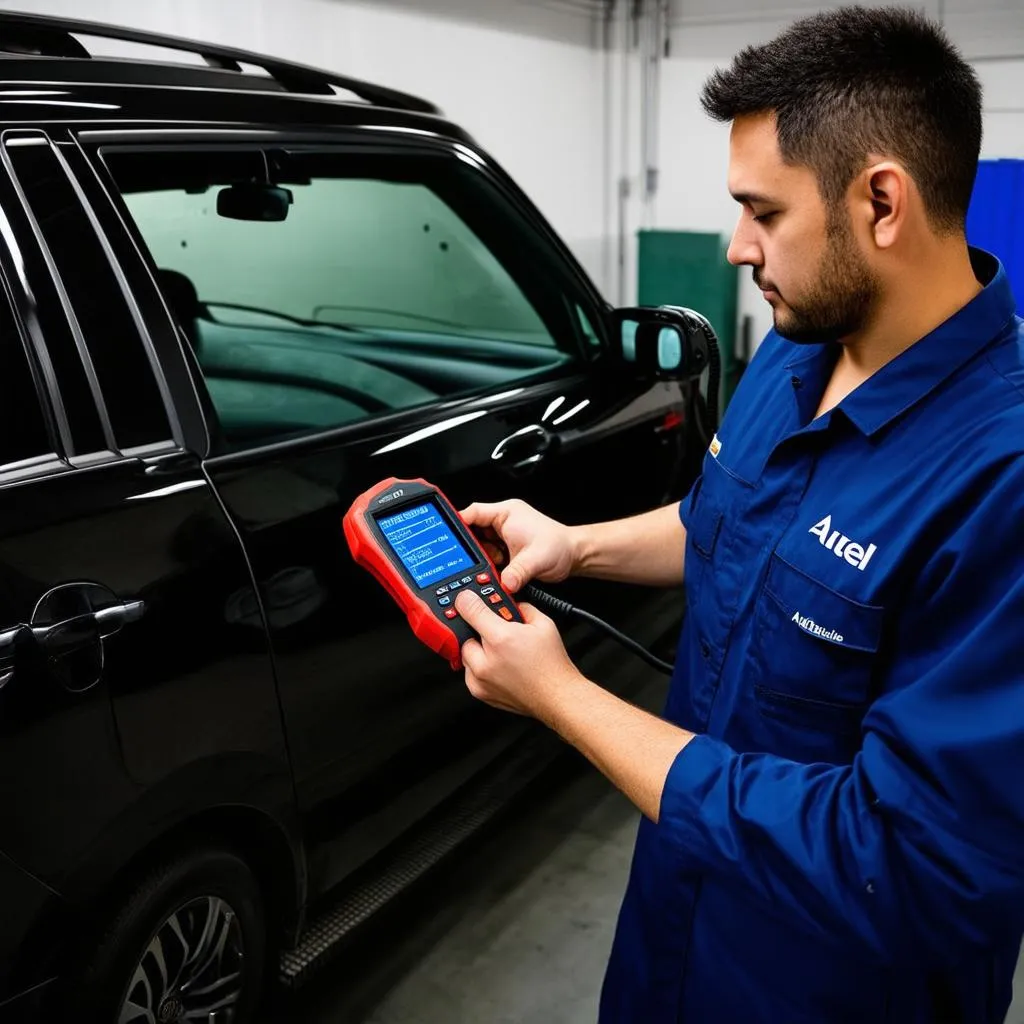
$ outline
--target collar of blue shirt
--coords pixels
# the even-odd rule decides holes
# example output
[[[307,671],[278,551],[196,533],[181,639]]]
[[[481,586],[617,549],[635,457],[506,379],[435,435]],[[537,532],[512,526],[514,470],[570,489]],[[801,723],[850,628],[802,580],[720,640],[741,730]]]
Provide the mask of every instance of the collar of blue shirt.
[[[974,299],[929,334],[922,338],[874,374],[866,386],[858,387],[836,407],[866,436],[871,436],[899,415],[924,398],[977,354],[997,339],[1014,319],[1015,303],[1008,278],[1000,261],[993,254],[971,247],[970,256],[975,275],[985,287]],[[784,365],[787,372],[818,379],[823,386],[836,352],[830,344],[813,346]]]

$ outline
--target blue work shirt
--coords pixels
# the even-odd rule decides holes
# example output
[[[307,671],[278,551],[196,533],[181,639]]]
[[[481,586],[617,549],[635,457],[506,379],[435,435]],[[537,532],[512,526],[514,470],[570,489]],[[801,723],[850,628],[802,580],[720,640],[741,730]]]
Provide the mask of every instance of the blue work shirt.
[[[983,291],[963,309],[874,374],[830,412],[814,418],[839,347],[790,343],[772,332],[752,359],[680,514],[687,530],[685,582],[689,607],[664,716],[698,735],[678,755],[667,777],[657,826],[643,818],[602,995],[602,1024],[845,1024],[855,1022],[997,1024],[1005,1016],[1024,920],[1024,337],[1004,270],[993,257],[970,251]]]

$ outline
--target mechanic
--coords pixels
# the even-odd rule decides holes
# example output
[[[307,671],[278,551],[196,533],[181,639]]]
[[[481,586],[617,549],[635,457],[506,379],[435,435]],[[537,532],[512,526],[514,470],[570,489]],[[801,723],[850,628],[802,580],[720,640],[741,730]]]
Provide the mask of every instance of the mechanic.
[[[465,645],[466,684],[473,695],[499,708],[536,717],[581,751],[635,803],[643,815],[601,998],[601,1020],[608,1024],[922,1022],[994,1024],[1006,1015],[1024,920],[1024,335],[1004,269],[994,257],[966,245],[965,222],[981,144],[981,90],[975,75],[937,25],[908,10],[845,8],[801,20],[768,44],[746,49],[704,84],[703,106],[716,119],[731,123],[729,189],[742,208],[728,259],[751,268],[775,321],[742,380],[690,493],[682,503],[621,522],[567,528],[518,501],[470,505],[465,520],[498,533],[511,553],[502,580],[514,593],[530,579],[557,581],[574,574],[669,587],[685,580],[688,609],[663,718],[648,714],[585,679],[569,660],[553,622],[527,605],[524,625],[501,622],[474,595],[462,593],[456,607],[482,637]]]

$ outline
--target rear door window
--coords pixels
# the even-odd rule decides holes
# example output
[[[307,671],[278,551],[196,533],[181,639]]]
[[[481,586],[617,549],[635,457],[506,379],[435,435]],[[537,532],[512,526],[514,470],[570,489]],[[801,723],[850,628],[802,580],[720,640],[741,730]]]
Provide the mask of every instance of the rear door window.
[[[15,133],[4,137],[4,151],[42,249],[30,252],[32,285],[39,293],[37,305],[48,349],[58,374],[63,400],[78,422],[71,424],[78,451],[97,451],[110,447],[123,451],[170,440],[171,432],[169,417],[139,329],[101,241],[65,167],[48,138],[38,134]],[[105,438],[96,417],[97,405],[109,416],[111,436]]]
[[[542,375],[574,361],[587,346],[576,296],[557,262],[481,172],[452,153],[207,150],[105,151],[104,158],[147,247],[172,313],[196,355],[219,420],[219,433],[230,449],[267,443]]]

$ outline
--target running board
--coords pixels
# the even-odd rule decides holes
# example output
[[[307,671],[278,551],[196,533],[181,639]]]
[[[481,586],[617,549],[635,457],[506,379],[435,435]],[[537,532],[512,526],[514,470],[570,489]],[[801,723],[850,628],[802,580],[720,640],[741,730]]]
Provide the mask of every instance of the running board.
[[[332,953],[345,938],[375,913],[408,888],[490,820],[553,762],[563,748],[553,735],[538,727],[538,735],[516,744],[500,757],[500,767],[484,772],[479,781],[471,783],[409,840],[401,844],[382,864],[380,869],[354,888],[347,891],[338,903],[307,925],[298,945],[282,954],[280,962],[280,982],[287,989],[299,989],[330,961]]]

